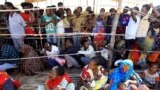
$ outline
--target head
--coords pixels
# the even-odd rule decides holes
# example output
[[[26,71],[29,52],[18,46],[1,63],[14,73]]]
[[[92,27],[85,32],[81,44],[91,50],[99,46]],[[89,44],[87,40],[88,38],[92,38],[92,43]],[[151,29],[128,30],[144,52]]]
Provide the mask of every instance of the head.
[[[158,66],[160,66],[156,63],[150,63],[149,65],[149,69],[151,73],[151,74],[155,74],[158,70]]]
[[[136,15],[137,15],[137,11],[138,11],[139,11],[139,8],[137,7],[135,7],[132,9],[136,11],[136,12],[133,13]]]
[[[53,6],[49,6],[52,8],[51,12],[53,15],[56,11],[56,6],[55,5],[51,5]]]
[[[39,14],[40,12],[40,10],[34,10],[35,15],[36,14]],[[39,7],[34,7],[34,9],[39,9]]]
[[[125,60],[124,60],[120,63],[120,67],[121,71],[125,73],[133,70],[133,64],[132,60],[128,59]]]
[[[105,9],[103,8],[101,8],[100,11],[100,13],[105,13]]]
[[[123,82],[118,85],[118,90],[127,90],[127,85],[126,87],[125,82]]]
[[[113,17],[114,18],[116,14],[117,11],[113,8],[112,7],[109,11],[111,15],[111,17]]]
[[[89,44],[88,40],[85,39],[81,41],[81,43],[85,50],[89,48]]]
[[[76,13],[81,13],[82,11],[82,7],[78,7],[76,11],[78,12]]]
[[[31,49],[32,50],[34,49],[30,46],[25,44],[23,45],[22,45],[20,50],[22,54],[26,54],[30,53]]]
[[[12,3],[10,2],[5,2],[4,7],[6,10],[12,9],[16,9]]]
[[[72,14],[71,9],[69,8],[67,8],[66,11],[67,16],[71,16]]]
[[[52,13],[52,9],[46,9],[46,14],[49,16],[51,16],[53,12]],[[47,8],[51,8],[51,6],[47,6]]]
[[[142,7],[141,12],[147,14],[148,13],[150,9],[150,5],[146,4],[145,3]]]
[[[21,2],[21,7],[24,9],[29,9],[29,5],[28,2],[23,2],[22,4]]]
[[[59,10],[61,11],[62,10],[63,11],[64,10],[63,5],[63,3],[61,2],[59,2],[58,5]]]
[[[42,9],[39,10],[41,16],[42,15],[44,14],[44,10]]]
[[[0,10],[4,10],[4,5],[0,5]]]
[[[60,66],[55,66],[55,68],[54,66],[49,74],[49,77],[52,79],[56,79],[56,78],[65,74],[65,72],[64,67]]]
[[[52,47],[51,49],[51,44],[47,42],[46,42],[44,46],[45,49],[49,51],[51,51]]]
[[[98,65],[99,67],[99,58],[97,57],[92,57],[94,58],[90,58],[92,59],[90,60],[88,65],[90,69],[94,70],[97,69]]]
[[[73,40],[71,39],[66,39],[65,42],[65,47],[68,48],[72,46],[73,46]]]
[[[125,6],[124,10],[123,8],[123,13],[128,13],[128,11],[129,7],[127,6]]]
[[[32,4],[27,2],[23,2],[22,4],[21,2],[21,7],[24,9],[30,9]],[[24,11],[27,13],[30,11],[28,10]]]
[[[86,9],[86,11],[91,12],[92,10],[90,6],[89,5]]]

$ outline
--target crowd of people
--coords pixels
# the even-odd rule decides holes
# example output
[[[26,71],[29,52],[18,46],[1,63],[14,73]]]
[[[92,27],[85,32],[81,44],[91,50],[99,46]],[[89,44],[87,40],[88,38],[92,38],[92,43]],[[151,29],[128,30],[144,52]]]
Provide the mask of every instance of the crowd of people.
[[[58,2],[57,9],[55,5],[47,6],[45,10],[41,9],[38,7],[34,7],[32,3],[26,2],[20,3],[25,12],[22,12],[17,8],[10,2],[5,2],[5,4],[0,6],[0,67],[0,90],[11,90],[15,90],[14,89],[18,82],[14,86],[15,83],[5,72],[4,66],[10,64],[18,67],[19,71],[27,75],[35,75],[47,69],[52,69],[48,77],[45,82],[45,90],[75,90],[75,86],[69,76],[65,71],[64,68],[83,68],[82,72],[80,76],[82,80],[82,85],[80,89],[81,90],[149,90],[149,88],[159,90],[160,81],[160,77],[158,71],[160,60],[160,7],[152,4],[144,4],[140,11],[138,7],[130,7],[126,6],[120,14],[119,19],[114,18],[120,13],[115,8],[111,8],[107,13],[103,7],[98,14],[94,13],[91,7],[87,7],[84,11],[82,7],[78,7],[73,11],[69,8],[65,8],[62,2]],[[115,38],[115,42],[111,42],[112,34],[113,28],[112,30],[113,25],[116,20],[118,20]],[[143,69],[142,73],[135,73],[134,68]],[[113,53],[112,63],[110,63],[110,58],[109,51],[112,51]],[[110,43],[115,43],[113,49],[110,45]],[[108,68],[114,69],[110,72],[107,72]],[[1,10],[8,10],[5,12],[1,12]],[[152,8],[152,12],[150,15],[149,12]],[[10,85],[9,89],[5,85]]]

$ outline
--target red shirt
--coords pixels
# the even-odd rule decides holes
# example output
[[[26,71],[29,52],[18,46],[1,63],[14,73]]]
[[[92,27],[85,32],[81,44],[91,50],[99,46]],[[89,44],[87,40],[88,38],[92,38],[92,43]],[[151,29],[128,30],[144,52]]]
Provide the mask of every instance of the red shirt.
[[[21,13],[22,18],[24,19],[26,23],[27,23],[31,22],[31,18],[29,13]],[[35,32],[31,27],[27,26],[25,28],[25,34],[35,34]]]

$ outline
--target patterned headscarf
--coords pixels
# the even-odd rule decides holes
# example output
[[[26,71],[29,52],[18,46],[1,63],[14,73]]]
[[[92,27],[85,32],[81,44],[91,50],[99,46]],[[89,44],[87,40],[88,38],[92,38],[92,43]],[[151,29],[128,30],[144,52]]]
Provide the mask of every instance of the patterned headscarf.
[[[21,52],[22,50],[26,52],[23,53],[23,57],[27,57],[31,55],[32,54],[33,55],[37,55],[32,47],[28,45],[25,44],[21,46]]]
[[[135,73],[134,69],[133,68],[133,64],[132,60],[126,59],[127,60],[123,60],[120,64],[120,66],[113,71],[109,76],[110,81],[111,79],[110,86],[110,90],[117,90],[118,85],[122,82],[124,82],[130,79]],[[128,68],[129,69],[125,72],[123,72],[123,67],[125,64]]]

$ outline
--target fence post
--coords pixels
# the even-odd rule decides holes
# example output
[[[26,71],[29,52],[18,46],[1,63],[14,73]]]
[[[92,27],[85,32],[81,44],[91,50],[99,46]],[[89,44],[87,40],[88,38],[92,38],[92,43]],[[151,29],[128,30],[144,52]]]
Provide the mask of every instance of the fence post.
[[[118,8],[117,13],[114,20],[111,34],[116,34],[116,32],[117,28],[120,15],[121,8],[122,4],[122,0],[118,0]],[[110,71],[112,65],[113,57],[113,51],[111,50],[109,50],[109,69],[108,70]],[[110,46],[112,48],[114,48],[115,39],[115,35],[111,35]]]

